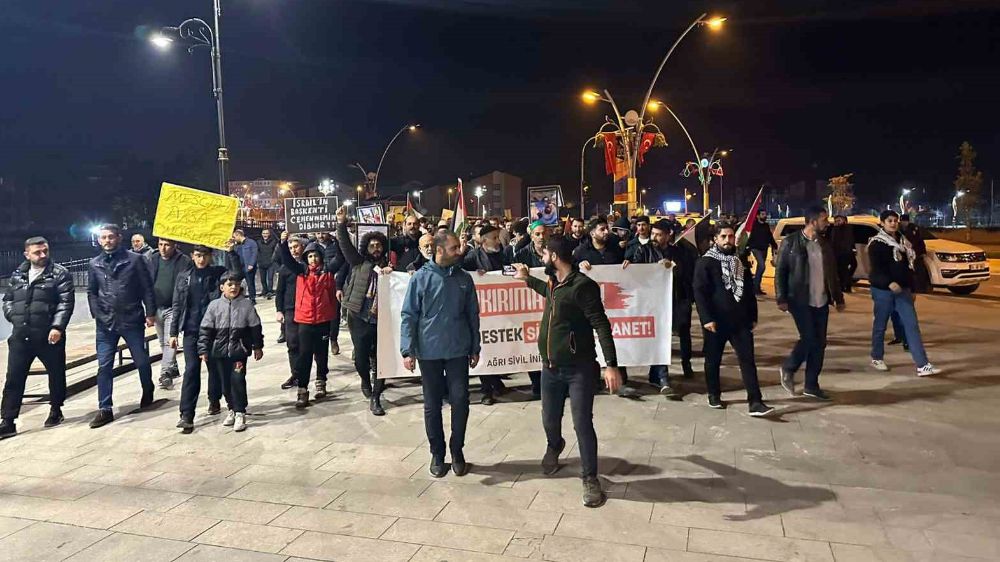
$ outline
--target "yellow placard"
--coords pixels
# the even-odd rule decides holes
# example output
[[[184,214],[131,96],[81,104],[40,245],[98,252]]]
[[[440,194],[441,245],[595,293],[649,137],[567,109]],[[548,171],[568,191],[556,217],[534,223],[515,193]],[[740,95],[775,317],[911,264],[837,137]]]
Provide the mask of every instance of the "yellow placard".
[[[454,211],[450,209],[443,209],[441,212],[441,220],[450,220],[454,215]]]
[[[191,244],[201,244],[212,248],[223,249],[232,236],[240,202],[235,198],[163,182],[161,186],[161,190],[157,207],[153,231],[153,236]]]
[[[512,210],[510,209],[504,209],[504,215],[507,220],[512,220]]]

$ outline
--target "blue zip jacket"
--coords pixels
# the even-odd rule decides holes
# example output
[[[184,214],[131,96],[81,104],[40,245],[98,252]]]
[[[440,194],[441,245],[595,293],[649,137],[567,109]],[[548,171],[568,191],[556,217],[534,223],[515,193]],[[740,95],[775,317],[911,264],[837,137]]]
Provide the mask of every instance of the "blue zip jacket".
[[[401,352],[404,357],[410,356],[424,360],[449,359],[480,354],[480,327],[478,299],[472,277],[461,268],[461,261],[447,268],[442,268],[432,261],[427,263],[411,277],[402,307],[401,338]]]
[[[234,245],[233,249],[240,258],[243,264],[243,271],[245,274],[248,270],[247,267],[256,267],[258,259],[258,246],[256,242],[250,238],[246,238],[244,242]]]

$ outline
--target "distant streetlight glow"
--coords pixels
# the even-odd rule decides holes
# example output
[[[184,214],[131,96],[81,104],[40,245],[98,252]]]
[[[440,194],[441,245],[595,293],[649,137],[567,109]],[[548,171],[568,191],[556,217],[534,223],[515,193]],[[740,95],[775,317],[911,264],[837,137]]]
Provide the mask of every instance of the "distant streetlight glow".
[[[716,31],[722,28],[723,24],[728,19],[725,17],[716,17],[708,19],[704,22],[711,30]]]
[[[584,102],[592,104],[602,100],[602,96],[598,92],[591,90],[583,92],[581,96]]]
[[[161,49],[167,49],[172,45],[173,41],[172,39],[160,33],[156,33],[150,37],[150,42],[155,46]]]

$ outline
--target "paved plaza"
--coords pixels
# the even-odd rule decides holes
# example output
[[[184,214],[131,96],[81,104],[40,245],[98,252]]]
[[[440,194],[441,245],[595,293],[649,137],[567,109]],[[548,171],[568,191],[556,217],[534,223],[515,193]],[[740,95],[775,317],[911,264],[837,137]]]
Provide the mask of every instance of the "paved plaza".
[[[116,422],[95,431],[86,426],[96,407],[96,388],[70,397],[63,427],[42,430],[47,405],[27,405],[18,425],[20,435],[0,443],[0,560],[201,561],[491,561],[533,559],[574,562],[684,562],[753,560],[838,562],[1000,560],[1000,291],[996,282],[969,298],[940,293],[919,298],[917,307],[931,360],[946,371],[939,377],[917,379],[910,358],[898,346],[888,347],[889,374],[867,368],[872,303],[865,289],[847,296],[848,312],[831,314],[830,339],[823,382],[834,403],[788,398],[778,385],[777,366],[794,341],[792,320],[765,299],[757,335],[757,358],[766,400],[782,412],[771,420],[748,418],[734,357],[727,355],[723,371],[728,411],[706,407],[703,380],[682,381],[683,401],[667,401],[652,392],[637,401],[602,395],[595,406],[603,482],[611,498],[602,509],[582,507],[578,459],[570,416],[564,420],[567,465],[553,477],[543,477],[539,464],[544,445],[539,403],[526,400],[527,375],[513,377],[507,386],[522,386],[493,407],[480,406],[474,390],[465,456],[474,465],[471,475],[430,477],[419,385],[398,381],[385,394],[386,417],[370,416],[350,363],[351,349],[346,329],[341,334],[342,356],[332,358],[331,388],[336,395],[303,411],[294,410],[295,391],[278,389],[288,374],[285,347],[277,345],[272,301],[260,303],[267,343],[264,360],[249,366],[249,429],[239,434],[221,426],[222,416],[205,416],[207,404],[202,396],[193,435],[175,429],[179,390],[159,391],[152,411],[136,412],[140,389],[134,371],[116,380]],[[90,324],[75,324],[69,335],[71,345],[93,337]],[[92,363],[70,371],[71,380],[93,371]],[[31,391],[44,387],[44,377],[30,378]],[[646,379],[632,368],[632,380]]]

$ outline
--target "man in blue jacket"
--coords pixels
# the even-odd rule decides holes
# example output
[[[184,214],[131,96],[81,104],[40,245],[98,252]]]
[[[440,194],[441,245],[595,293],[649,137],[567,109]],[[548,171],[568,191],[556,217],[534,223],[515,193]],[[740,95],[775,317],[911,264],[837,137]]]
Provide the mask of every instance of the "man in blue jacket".
[[[256,271],[258,263],[258,244],[252,239],[247,238],[241,229],[234,230],[233,239],[235,243],[234,250],[241,259],[243,266],[243,270],[247,287],[247,296],[252,303],[256,305]]]
[[[152,404],[154,388],[149,356],[145,343],[145,328],[154,326],[156,311],[153,282],[143,256],[127,251],[121,244],[121,228],[111,224],[100,227],[99,237],[102,253],[90,261],[88,276],[88,301],[91,314],[96,322],[96,345],[98,365],[97,379],[99,403],[99,410],[90,424],[90,428],[98,428],[114,420],[112,395],[113,389],[113,361],[120,339],[125,340],[139,375],[142,388],[140,407],[145,408]]]
[[[413,371],[419,359],[424,398],[424,420],[432,457],[428,472],[437,479],[448,473],[444,463],[445,445],[441,410],[443,395],[448,394],[451,409],[451,436],[449,446],[452,457],[452,468],[456,476],[467,475],[469,468],[463,454],[464,439],[469,413],[469,369],[478,365],[480,350],[479,309],[475,286],[470,275],[462,269],[462,248],[457,236],[450,232],[441,232],[434,237],[434,260],[426,263],[410,280],[402,309],[401,336],[401,351],[406,369]]]

